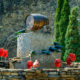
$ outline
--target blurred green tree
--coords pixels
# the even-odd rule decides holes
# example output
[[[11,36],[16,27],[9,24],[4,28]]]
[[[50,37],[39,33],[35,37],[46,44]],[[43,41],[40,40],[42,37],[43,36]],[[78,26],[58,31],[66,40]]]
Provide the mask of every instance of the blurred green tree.
[[[69,4],[69,0],[64,0],[63,6],[61,12],[61,16],[59,26],[59,35],[60,33],[59,38],[59,43],[63,46],[65,47],[65,36],[67,28],[69,22],[70,8]],[[62,49],[62,57],[61,55],[62,59],[63,61],[63,57],[64,55],[65,49]]]
[[[71,11],[69,18],[69,24],[66,32],[65,39],[65,48],[66,48],[64,56],[64,61],[66,61],[66,57],[67,57],[69,53],[73,53],[76,54],[76,61],[80,61],[80,40],[79,36],[80,38],[79,34],[78,23],[77,16],[78,18],[78,7],[74,7]]]
[[[59,35],[60,37],[59,32],[59,23],[61,16],[61,12],[64,0],[57,0],[57,5],[55,17],[54,26],[54,41],[58,42],[59,40]]]

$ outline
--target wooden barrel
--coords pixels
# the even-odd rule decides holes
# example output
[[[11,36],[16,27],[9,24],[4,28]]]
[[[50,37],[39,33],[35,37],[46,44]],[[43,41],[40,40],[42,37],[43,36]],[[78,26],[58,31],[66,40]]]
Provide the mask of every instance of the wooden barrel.
[[[26,26],[27,30],[29,30],[33,31],[38,30],[42,28],[44,28],[42,27],[49,24],[49,20],[46,16],[39,14],[32,14],[28,16],[27,15],[26,22]]]

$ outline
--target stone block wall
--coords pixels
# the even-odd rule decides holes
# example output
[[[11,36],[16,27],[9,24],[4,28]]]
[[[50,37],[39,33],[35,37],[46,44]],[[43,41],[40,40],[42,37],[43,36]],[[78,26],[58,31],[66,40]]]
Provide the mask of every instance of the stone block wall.
[[[32,51],[32,50],[36,52],[37,54],[41,53],[41,50],[46,49],[46,50],[52,45],[53,37],[51,34],[47,34],[39,32],[30,32],[28,33],[24,33],[20,34],[17,40],[17,57],[24,57],[28,55],[28,51]]]
[[[55,67],[54,64],[54,60],[58,58],[61,58],[61,53],[53,52],[55,53],[51,53],[51,55],[45,55],[47,54],[38,55],[40,54],[36,55],[33,55],[31,59],[33,62],[37,59],[40,61],[40,68],[54,68]],[[26,65],[28,60],[30,60],[30,58],[28,57],[24,58],[19,58],[22,60],[20,61],[15,62],[11,60],[10,61],[13,65],[15,69],[26,69]],[[13,59],[13,58],[12,57],[12,59]]]
[[[44,69],[40,70],[34,69],[35,70],[21,69],[0,69],[0,80],[80,80],[80,68],[65,68],[61,69]]]

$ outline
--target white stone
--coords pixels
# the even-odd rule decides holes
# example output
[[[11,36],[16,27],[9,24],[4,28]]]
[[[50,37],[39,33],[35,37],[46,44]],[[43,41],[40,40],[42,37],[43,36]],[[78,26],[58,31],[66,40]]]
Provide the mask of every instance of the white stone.
[[[38,32],[30,32],[28,33],[24,33],[20,34],[17,40],[17,57],[24,57],[28,55],[27,51],[32,51],[32,50],[36,52],[37,54],[41,53],[41,50],[44,49],[48,50],[48,49],[51,45],[53,40],[53,36],[51,34],[47,34]]]

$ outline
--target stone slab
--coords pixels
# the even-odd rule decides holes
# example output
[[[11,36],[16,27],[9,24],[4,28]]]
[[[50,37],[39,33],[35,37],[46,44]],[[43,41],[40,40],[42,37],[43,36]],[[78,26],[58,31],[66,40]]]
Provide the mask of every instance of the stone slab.
[[[51,34],[47,34],[38,32],[31,32],[27,33],[24,33],[20,34],[17,40],[17,57],[23,57],[28,56],[28,53],[26,52],[30,51],[34,51],[38,54],[42,53],[41,52],[41,50],[46,49],[46,50],[52,45],[53,37]]]
[[[40,61],[40,69],[43,68],[47,68],[45,69],[50,68],[55,68],[54,63],[55,59],[60,58],[61,58],[61,53],[55,53],[57,52],[50,54],[52,55],[47,55],[41,54],[43,55],[36,54],[38,55],[33,55],[31,59],[33,62],[37,59]],[[27,68],[26,65],[28,60],[30,60],[30,58],[28,57],[26,58],[22,58],[21,62],[16,62],[13,64],[15,69],[26,69]]]

